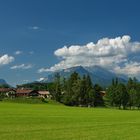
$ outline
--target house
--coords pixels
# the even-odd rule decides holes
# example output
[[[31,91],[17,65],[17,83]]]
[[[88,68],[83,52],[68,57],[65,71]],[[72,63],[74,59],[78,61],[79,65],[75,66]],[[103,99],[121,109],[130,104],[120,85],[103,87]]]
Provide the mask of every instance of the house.
[[[38,97],[47,98],[51,98],[50,92],[48,91],[41,91],[29,89],[21,88],[16,89],[8,88],[0,88],[0,94],[1,94],[6,97]]]
[[[106,91],[100,91],[100,94],[103,98],[106,94]]]
[[[48,91],[38,91],[40,97],[47,98],[51,98],[50,92]]]
[[[16,90],[11,88],[0,88],[0,94],[2,94],[7,97],[15,97]]]
[[[16,96],[19,97],[35,97],[39,96],[39,94],[37,90],[25,89],[17,89],[16,92]]]

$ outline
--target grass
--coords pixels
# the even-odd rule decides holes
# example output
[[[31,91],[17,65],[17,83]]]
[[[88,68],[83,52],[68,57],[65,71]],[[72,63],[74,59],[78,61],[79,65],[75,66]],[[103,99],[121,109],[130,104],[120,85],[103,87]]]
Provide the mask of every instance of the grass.
[[[135,110],[136,111],[126,110],[109,109],[97,108],[98,109],[90,108],[68,107],[51,102],[47,104],[28,104],[18,103],[0,102],[0,140],[140,140],[140,112]]]
[[[20,97],[16,98],[5,98],[1,101],[4,102],[17,103],[21,103],[26,104],[24,103],[31,104],[42,104],[46,102],[42,102],[44,101],[40,98],[34,98],[32,97],[28,98],[24,97],[26,98]]]

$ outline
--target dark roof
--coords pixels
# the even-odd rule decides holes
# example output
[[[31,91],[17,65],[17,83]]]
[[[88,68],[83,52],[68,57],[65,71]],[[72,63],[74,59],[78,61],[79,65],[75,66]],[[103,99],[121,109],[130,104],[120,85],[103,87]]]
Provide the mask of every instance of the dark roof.
[[[5,92],[16,91],[14,89],[8,88],[0,88],[0,92]]]
[[[16,93],[21,94],[28,94],[32,92],[37,92],[37,91],[29,89],[18,89],[17,88]]]

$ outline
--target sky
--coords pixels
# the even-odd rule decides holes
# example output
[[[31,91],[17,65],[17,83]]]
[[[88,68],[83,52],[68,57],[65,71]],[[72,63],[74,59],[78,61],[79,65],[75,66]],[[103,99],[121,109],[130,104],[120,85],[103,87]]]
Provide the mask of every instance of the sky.
[[[46,76],[50,71],[54,71],[80,65],[87,66],[99,65],[117,73],[140,77],[140,27],[139,29],[140,21],[140,0],[72,0],[0,0],[0,77],[6,80],[10,85],[15,85],[34,81]]]

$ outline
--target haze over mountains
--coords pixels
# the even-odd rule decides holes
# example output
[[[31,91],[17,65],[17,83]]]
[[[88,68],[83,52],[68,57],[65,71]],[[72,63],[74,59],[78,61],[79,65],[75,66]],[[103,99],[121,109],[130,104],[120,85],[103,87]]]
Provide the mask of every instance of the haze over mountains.
[[[113,78],[114,78],[118,77],[119,81],[125,83],[127,82],[128,78],[128,77],[124,75],[120,75],[116,74],[115,73],[103,68],[99,66],[85,67],[79,66],[75,66],[77,67],[67,68],[69,69],[64,69],[60,71],[52,72],[41,81],[42,82],[50,82],[54,81],[55,75],[57,73],[59,73],[61,77],[63,77],[68,78],[73,72],[77,72],[80,76],[86,75],[90,75],[91,79],[94,85],[95,84],[100,84],[102,86],[107,86],[111,84]]]
[[[120,82],[125,83],[127,82],[128,78],[126,75],[123,75],[117,74],[100,66],[95,65],[95,66],[88,67],[78,66],[65,69],[53,72],[49,72],[46,77],[42,78],[43,79],[38,82],[43,83],[49,83],[54,81],[56,73],[59,73],[62,79],[63,77],[67,78],[71,76],[70,75],[74,72],[76,72],[82,77],[84,75],[88,75],[90,76],[93,83],[94,84],[98,84],[104,87],[106,87],[110,85],[112,81],[112,79],[117,77]],[[8,85],[6,81],[4,79],[0,79],[0,85]]]
[[[68,78],[73,72],[77,72],[81,77],[84,75],[88,75],[90,76],[93,83],[94,84],[99,84],[104,87],[106,87],[110,85],[112,81],[112,79],[117,77],[120,82],[125,83],[127,82],[128,78],[126,75],[120,75],[106,69],[102,67],[95,65],[97,66],[88,67],[78,66],[65,69],[53,72],[50,72],[46,77],[42,78],[43,79],[38,82],[43,83],[49,83],[54,81],[56,73],[59,73],[62,79],[63,77]],[[7,83],[4,79],[0,79],[0,85],[7,85]]]

